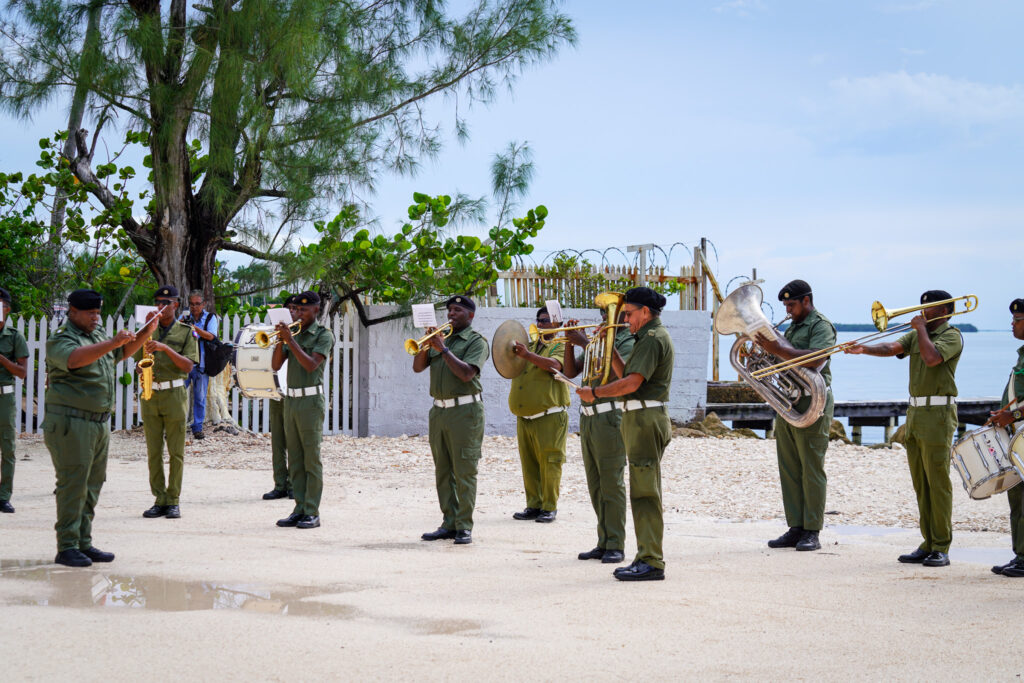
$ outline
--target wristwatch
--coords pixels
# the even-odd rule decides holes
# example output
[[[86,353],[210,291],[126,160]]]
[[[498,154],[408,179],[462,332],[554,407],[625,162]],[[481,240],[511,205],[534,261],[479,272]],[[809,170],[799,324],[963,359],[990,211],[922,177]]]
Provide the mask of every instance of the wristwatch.
[[[1018,409],[1018,410],[1013,411],[1012,416],[1015,422],[1021,420],[1022,418],[1022,411]]]

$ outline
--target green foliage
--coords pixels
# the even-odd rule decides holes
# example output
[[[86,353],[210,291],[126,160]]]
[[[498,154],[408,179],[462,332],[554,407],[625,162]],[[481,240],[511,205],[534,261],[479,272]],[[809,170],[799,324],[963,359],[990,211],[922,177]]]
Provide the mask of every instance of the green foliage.
[[[449,223],[452,200],[447,194],[434,197],[416,192],[408,211],[408,221],[392,236],[381,234],[373,235],[365,228],[356,230],[360,221],[358,210],[350,205],[329,222],[315,224],[322,238],[316,243],[302,247],[300,257],[312,264],[316,279],[338,294],[340,299],[367,296],[377,303],[406,304],[433,300],[455,293],[479,294],[495,281],[499,271],[510,268],[514,257],[530,254],[534,248],[526,241],[535,236],[544,226],[548,211],[543,205],[530,210],[523,217],[513,219],[511,228],[493,227],[486,242],[473,235],[446,236],[442,229]]]
[[[623,292],[637,285],[633,279],[627,277],[611,278],[598,271],[590,261],[573,254],[559,253],[554,256],[551,266],[539,266],[534,270],[540,277],[547,278],[554,282],[541,284],[539,297],[533,302],[523,302],[521,306],[538,307],[543,306],[545,300],[556,299],[564,306],[574,308],[593,308],[595,296],[604,291],[618,291]],[[686,289],[686,283],[666,275],[661,282],[647,281],[645,285],[667,296],[678,294]]]

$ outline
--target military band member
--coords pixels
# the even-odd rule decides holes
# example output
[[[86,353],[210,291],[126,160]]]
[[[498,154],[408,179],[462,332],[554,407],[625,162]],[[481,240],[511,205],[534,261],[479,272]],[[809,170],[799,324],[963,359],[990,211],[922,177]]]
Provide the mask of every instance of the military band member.
[[[179,293],[175,286],[165,285],[156,290],[154,302],[161,310],[158,326],[154,334],[133,357],[136,362],[142,359],[143,352],[153,354],[153,391],[151,400],[140,400],[141,413],[146,443],[150,485],[155,501],[153,506],[142,513],[145,518],[166,517],[172,519],[180,518],[180,496],[182,484],[188,409],[188,394],[185,381],[199,357],[198,344],[190,327],[177,321]],[[163,465],[163,453],[165,441],[169,459],[169,466],[166,478]]]
[[[910,403],[906,424],[906,445],[908,462],[919,508],[920,528],[924,540],[917,549],[898,558],[901,563],[916,563],[931,567],[949,566],[948,552],[952,537],[952,485],[949,474],[951,441],[957,425],[955,370],[963,348],[962,334],[948,323],[948,316],[953,312],[954,303],[926,307],[910,323],[913,329],[896,341],[871,345],[852,345],[844,349],[847,353],[880,356],[910,357],[909,380]],[[951,299],[951,295],[941,290],[930,290],[921,295],[921,304]]]
[[[583,460],[591,502],[597,517],[597,544],[593,549],[577,554],[580,560],[599,559],[603,563],[620,563],[624,560],[626,515],[627,507],[624,473],[627,459],[621,431],[622,413],[619,402],[611,398],[604,398],[591,402],[581,401],[580,436]],[[583,357],[576,358],[574,347],[584,348],[591,342],[580,330],[569,330],[563,362],[566,376],[575,378],[583,368]],[[636,341],[626,325],[616,330],[613,348],[623,360],[627,360]],[[601,377],[585,380],[584,385],[594,388],[601,385]],[[577,325],[577,321],[569,320],[569,326]],[[623,315],[619,313],[617,322],[622,322]],[[600,328],[597,334],[604,334]]]
[[[283,399],[270,399],[269,404],[269,418],[271,439],[274,488],[261,496],[265,500],[272,500],[294,497],[289,476],[283,410]],[[294,295],[290,295],[285,298],[284,306],[295,319]]]
[[[323,488],[323,468],[320,454],[325,410],[325,400],[323,392],[323,378],[326,360],[330,357],[334,347],[334,337],[331,331],[317,323],[321,300],[317,292],[307,291],[295,296],[293,319],[302,323],[299,331],[293,335],[287,324],[277,324],[278,341],[272,357],[272,367],[276,372],[288,359],[287,388],[283,403],[283,417],[290,475],[295,503],[293,511],[289,516],[276,522],[278,526],[308,529],[321,526],[319,510]]]
[[[15,448],[17,433],[17,419],[20,408],[20,401],[15,394],[15,378],[25,379],[27,375],[28,349],[24,336],[15,329],[9,318],[11,311],[11,295],[6,289],[0,288],[0,304],[3,308],[3,315],[0,321],[0,513],[14,513],[15,509],[11,504],[16,457]]]
[[[513,380],[508,399],[510,411],[517,416],[517,438],[526,497],[526,509],[512,514],[515,519],[549,523],[555,521],[568,427],[568,416],[566,410],[570,402],[568,385],[555,379],[551,372],[562,370],[563,342],[549,342],[542,333],[530,346],[514,341],[513,354],[528,361],[523,372]],[[537,312],[536,325],[541,330],[554,328],[546,307]]]
[[[476,306],[470,297],[459,295],[450,298],[446,303],[448,321],[452,326],[452,333],[446,340],[439,334],[430,338],[429,344],[413,357],[413,370],[417,373],[430,369],[429,391],[434,402],[429,414],[429,440],[435,467],[435,480],[439,504],[443,516],[441,526],[434,531],[422,534],[422,540],[454,539],[455,545],[472,543],[473,513],[475,505],[478,467],[484,430],[484,410],[481,393],[480,372],[489,355],[487,341],[471,328]]]
[[[768,542],[770,548],[794,548],[799,551],[814,551],[820,549],[819,532],[823,528],[827,479],[824,464],[834,410],[834,402],[831,390],[830,360],[826,359],[804,366],[819,371],[828,389],[823,413],[810,427],[796,428],[780,416],[775,417],[774,428],[784,510],[789,529],[781,536]],[[836,333],[835,326],[814,307],[811,285],[802,280],[794,280],[781,289],[778,295],[792,321],[784,333],[784,340],[763,340],[760,346],[785,362],[835,345]],[[810,395],[804,395],[795,405],[796,411],[806,411],[812,400]]]
[[[603,398],[623,397],[622,433],[630,471],[630,498],[638,549],[633,564],[613,571],[615,578],[625,581],[663,580],[664,576],[663,536],[664,532],[661,475],[661,459],[672,435],[671,424],[667,411],[675,351],[670,336],[659,317],[666,302],[666,298],[648,287],[637,287],[626,291],[623,306],[624,318],[634,336],[635,344],[627,362],[616,354],[613,358],[613,370],[618,379],[597,387],[584,387],[576,391],[583,401],[590,402]]]
[[[115,365],[135,352],[154,331],[158,320],[155,316],[136,334],[124,330],[108,339],[99,328],[102,297],[93,290],[80,289],[70,293],[67,320],[47,341],[46,361],[48,378],[45,394],[44,441],[53,461],[56,477],[56,530],[57,546],[56,563],[74,567],[88,566],[95,562],[112,562],[115,554],[100,550],[92,544],[92,522],[101,489],[105,480],[110,429],[109,418],[114,405]]]
[[[1013,426],[1015,430],[1024,425],[1024,349],[1022,345],[1018,350],[1017,362],[1011,371],[1008,382],[1002,396],[1001,404],[1006,407],[992,414],[992,422],[999,427]],[[1009,563],[991,568],[994,573],[1010,577],[1024,577],[1024,485],[1018,485],[1007,490],[1007,498],[1010,510],[1010,522],[1012,546],[1015,556]],[[1015,299],[1009,306],[1012,317],[1012,335],[1019,340],[1024,340],[1024,299]]]

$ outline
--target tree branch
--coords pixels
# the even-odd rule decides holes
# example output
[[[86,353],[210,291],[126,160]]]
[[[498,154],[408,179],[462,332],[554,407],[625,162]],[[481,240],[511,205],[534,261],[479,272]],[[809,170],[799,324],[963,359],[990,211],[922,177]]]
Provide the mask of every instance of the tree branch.
[[[263,251],[244,244],[227,241],[222,241],[220,248],[222,250],[234,251],[245,254],[264,260],[272,261],[278,263],[284,263],[288,261],[287,256]]]

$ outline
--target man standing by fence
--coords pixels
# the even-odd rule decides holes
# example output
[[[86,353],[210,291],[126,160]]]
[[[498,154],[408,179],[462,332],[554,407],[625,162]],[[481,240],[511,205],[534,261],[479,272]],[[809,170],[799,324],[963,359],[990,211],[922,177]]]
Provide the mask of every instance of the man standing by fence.
[[[155,293],[155,303],[162,311],[155,337],[145,344],[145,352],[154,356],[152,399],[141,401],[141,412],[147,449],[151,491],[155,498],[154,505],[142,513],[145,518],[167,517],[173,519],[180,518],[179,500],[183,476],[184,452],[187,415],[187,393],[185,379],[198,360],[197,343],[189,328],[175,320],[180,298],[175,286],[164,285]],[[163,465],[163,449],[165,439],[169,458],[168,474],[165,481]],[[141,348],[134,354],[137,362],[143,357]]]
[[[294,498],[290,481],[283,409],[283,399],[270,399],[269,404],[269,418],[271,438],[272,458],[272,467],[274,483],[274,488],[261,496],[265,500],[274,500],[286,497]],[[294,318],[295,312],[294,295],[288,295],[285,299],[284,305]]]
[[[110,411],[114,408],[115,364],[132,355],[153,333],[159,319],[155,316],[136,334],[124,330],[108,339],[99,328],[102,297],[96,291],[80,289],[70,293],[67,320],[47,341],[46,356],[48,383],[45,393],[44,442],[51,455],[56,475],[56,522],[57,550],[56,563],[74,567],[90,566],[94,562],[112,562],[115,554],[99,550],[92,544],[91,527],[95,509],[106,474],[110,427]]]
[[[3,309],[0,321],[0,513],[14,513],[15,509],[11,504],[16,457],[15,450],[17,431],[17,419],[20,408],[20,396],[16,396],[14,383],[16,377],[25,380],[27,373],[28,348],[24,336],[13,327],[9,320],[11,309],[11,295],[6,289],[0,288],[0,305]]]
[[[219,321],[215,315],[205,309],[205,300],[203,292],[199,290],[192,290],[188,296],[189,312],[182,321],[193,326],[193,336],[198,339],[199,363],[193,366],[186,380],[186,385],[192,388],[192,427],[193,439],[204,439],[203,427],[205,422],[208,384],[209,377],[206,373],[204,341],[211,341],[217,338]]]

